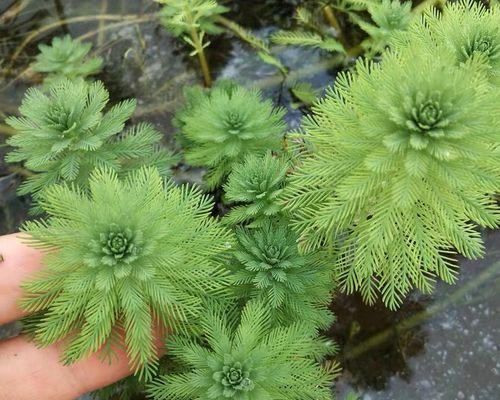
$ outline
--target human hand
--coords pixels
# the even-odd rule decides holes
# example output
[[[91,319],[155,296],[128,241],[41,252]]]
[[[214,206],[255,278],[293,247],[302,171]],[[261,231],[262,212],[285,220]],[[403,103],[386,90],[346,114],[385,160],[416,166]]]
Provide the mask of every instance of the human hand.
[[[22,336],[0,342],[0,400],[71,400],[81,395],[112,383],[130,374],[126,353],[117,349],[117,355],[112,364],[103,363],[96,354],[78,363],[67,366],[62,365],[59,360],[60,356],[59,346],[55,345],[42,349],[38,348],[24,337]],[[0,236],[0,255],[4,256],[0,264],[0,325],[16,320],[25,315],[19,308],[17,303],[22,294],[21,283],[29,277],[31,273],[41,268],[41,252],[22,243],[18,235]]]

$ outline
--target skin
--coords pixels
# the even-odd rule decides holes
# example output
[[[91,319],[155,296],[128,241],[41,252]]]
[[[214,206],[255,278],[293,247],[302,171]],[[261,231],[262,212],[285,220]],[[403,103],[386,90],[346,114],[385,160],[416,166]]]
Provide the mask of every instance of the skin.
[[[0,342],[0,400],[70,400],[88,392],[108,385],[130,374],[127,357],[124,352],[118,352],[112,364],[104,363],[95,355],[69,366],[64,366],[59,362],[60,352],[58,344],[42,349],[37,348],[34,344],[27,341],[25,337],[21,336]],[[16,320],[25,315],[19,308],[17,302],[23,293],[19,286],[25,280],[35,271],[41,268],[41,252],[33,249],[22,243],[19,234],[0,236],[0,252],[4,260],[0,262],[0,325]]]

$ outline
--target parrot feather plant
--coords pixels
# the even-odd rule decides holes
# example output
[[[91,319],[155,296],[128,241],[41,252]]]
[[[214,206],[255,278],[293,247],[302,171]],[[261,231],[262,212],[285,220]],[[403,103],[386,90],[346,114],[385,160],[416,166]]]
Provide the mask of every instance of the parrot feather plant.
[[[370,36],[360,44],[365,51],[366,56],[371,57],[381,53],[390,43],[394,37],[406,31],[409,27],[415,16],[412,12],[412,5],[411,1],[402,2],[399,0],[354,0],[355,3],[360,3],[364,5],[371,18],[371,22],[367,21],[355,13],[350,14],[350,18],[364,31]]]
[[[77,40],[72,39],[70,35],[62,37],[54,37],[50,45],[40,44],[39,47],[40,52],[37,56],[35,62],[31,65],[34,71],[46,74],[44,81],[45,84],[65,78],[70,79],[83,79],[91,75],[99,73],[102,67],[103,61],[101,57],[87,57],[92,47],[91,43],[83,43]]]
[[[500,189],[499,133],[500,129],[500,100],[498,91],[492,90],[486,77],[476,69],[459,67],[446,51],[440,56],[428,52],[414,42],[410,47],[385,54],[381,64],[359,61],[353,73],[342,73],[323,99],[313,107],[313,115],[306,118],[303,126],[312,154],[306,156],[291,177],[284,193],[287,208],[293,215],[293,224],[301,235],[301,245],[305,250],[326,246],[336,253],[336,264],[342,287],[348,294],[358,289],[369,303],[373,303],[380,293],[385,304],[393,309],[399,306],[411,288],[416,287],[425,292],[431,291],[436,277],[450,283],[456,280],[457,268],[453,255],[457,252],[469,258],[483,256],[484,250],[478,225],[491,228],[499,227],[500,211],[494,196]]]
[[[223,183],[235,165],[240,162],[249,154],[264,153],[270,150],[277,151],[281,150],[285,127],[284,117],[285,111],[281,108],[275,108],[271,100],[263,100],[261,92],[256,89],[247,89],[232,82],[226,81],[208,91],[199,90],[191,90],[185,108],[179,111],[176,116],[176,123],[180,130],[180,141],[184,146],[185,161],[192,166],[208,167],[208,171],[205,177],[208,187],[212,190]]]
[[[278,223],[265,222],[261,227],[253,229],[236,227],[237,244],[232,252],[233,261],[229,263],[231,272],[231,284],[239,298],[248,299],[255,299],[268,305],[274,321],[278,324],[285,325],[295,322],[301,322],[317,328],[326,329],[333,323],[333,316],[328,308],[331,298],[333,275],[331,268],[331,261],[325,252],[312,252],[305,254],[300,254],[297,245],[297,235],[284,222]]]
[[[218,25],[216,17],[228,11],[229,9],[219,5],[215,0],[154,0],[163,5],[162,9],[159,14],[160,20],[164,27],[176,37],[180,37],[189,45],[193,48],[191,56],[197,55],[199,60],[204,79],[205,85],[208,87],[212,86],[212,78],[208,62],[205,53],[205,48],[209,46],[210,42],[205,39],[206,34],[220,34],[225,30]]]
[[[231,318],[226,307],[214,304],[209,305],[201,320],[204,336],[205,346],[192,338],[173,334],[167,344],[170,353],[186,368],[184,373],[166,375],[150,385],[149,394],[154,400],[218,400],[223,399],[246,400],[329,400],[333,397],[329,387],[334,375],[332,368],[322,367],[310,356],[318,347],[308,326],[300,323],[295,323],[285,327],[274,327],[268,307],[258,302],[249,302],[242,311],[240,318]]]
[[[233,225],[245,222],[250,222],[252,227],[259,226],[269,220],[279,218],[283,207],[279,199],[285,185],[286,177],[290,167],[289,163],[285,158],[273,156],[271,152],[264,154],[248,154],[243,162],[235,165],[224,188],[226,201],[238,204],[223,219],[228,224]]]
[[[91,175],[88,194],[73,185],[54,185],[45,190],[39,204],[48,217],[44,220],[25,223],[23,231],[28,234],[27,243],[45,252],[43,263],[45,268],[23,284],[25,293],[20,305],[24,310],[34,314],[26,319],[25,327],[38,345],[45,347],[66,338],[67,342],[63,350],[62,359],[67,364],[75,362],[105,347],[111,355],[122,339],[132,367],[143,378],[151,378],[158,362],[153,333],[154,328],[179,332],[188,332],[203,310],[202,303],[206,296],[224,297],[227,290],[227,274],[216,260],[231,247],[232,234],[210,216],[212,201],[196,189],[165,184],[157,169],[142,167],[121,180],[114,171],[98,169]]]
[[[21,115],[17,117],[10,117],[5,121],[18,132],[8,139],[8,144],[14,148],[6,157],[7,163],[23,162],[25,167],[36,173],[24,181],[19,190],[19,194],[33,194],[36,201],[41,190],[51,184],[62,182],[71,182],[83,187],[87,185],[89,175],[95,167],[100,166],[124,172],[138,166],[153,164],[158,166],[167,175],[170,167],[177,159],[166,150],[158,148],[161,136],[150,124],[142,123],[123,132],[124,126],[135,110],[136,100],[125,100],[104,111],[109,100],[109,93],[101,82],[87,83],[83,81],[62,80],[51,84],[47,92],[34,88],[28,90],[19,109]]]
[[[404,37],[403,46],[412,41],[417,41],[430,44],[429,51],[450,51],[456,59],[457,63],[462,65],[475,64],[475,68],[482,67],[494,85],[500,86],[500,6],[494,5],[487,9],[483,4],[469,0],[460,1],[446,4],[442,11],[432,9],[424,14],[424,24],[420,22],[413,25],[411,30]]]

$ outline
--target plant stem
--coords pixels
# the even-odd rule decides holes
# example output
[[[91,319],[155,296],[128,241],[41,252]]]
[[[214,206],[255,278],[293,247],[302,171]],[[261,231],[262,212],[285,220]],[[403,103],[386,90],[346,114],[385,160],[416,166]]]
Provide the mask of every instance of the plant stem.
[[[105,37],[104,36],[104,31],[103,29],[106,25],[104,20],[100,20],[99,23],[99,31],[98,35],[97,42],[98,47],[103,45]],[[108,3],[107,0],[105,0],[101,2],[100,14],[105,15],[108,7]]]
[[[347,50],[348,46],[347,42],[337,18],[333,10],[330,6],[326,5],[325,7],[324,5],[323,11],[325,18],[328,22],[331,27],[334,28],[338,35],[338,38],[342,45],[343,45]]]
[[[12,136],[13,135],[16,133],[15,129],[14,129],[9,126],[4,124],[0,124],[0,135]]]
[[[14,173],[16,173],[22,176],[27,178],[31,177],[35,175],[34,173],[22,167],[18,166],[9,166],[8,168],[9,172]]]
[[[196,29],[192,28],[190,32],[191,39],[194,45],[199,61],[204,78],[205,86],[210,88],[212,85],[212,80],[209,65],[206,58],[204,50],[202,41]]]
[[[433,6],[445,4],[446,0],[423,0],[420,4],[415,7],[412,11],[417,14],[421,14],[423,12],[427,9]]]

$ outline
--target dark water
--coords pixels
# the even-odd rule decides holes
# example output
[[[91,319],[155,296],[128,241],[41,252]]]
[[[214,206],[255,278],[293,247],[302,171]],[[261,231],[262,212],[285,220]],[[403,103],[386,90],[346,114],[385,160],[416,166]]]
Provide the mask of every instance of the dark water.
[[[382,306],[366,307],[357,296],[338,296],[332,306],[339,320],[328,334],[339,342],[342,351],[339,357],[345,370],[336,384],[337,398],[343,399],[346,393],[354,390],[365,400],[500,400],[500,325],[499,318],[500,232],[485,233],[489,256],[479,261],[463,261],[460,281],[454,286],[439,284],[433,296],[413,294],[398,312],[390,312]],[[0,58],[3,72],[0,76],[0,120],[7,115],[15,114],[26,88],[39,83],[41,78],[27,68],[37,52],[37,44],[49,42],[53,36],[67,33],[94,42],[94,52],[105,58],[105,68],[98,78],[106,82],[113,102],[129,97],[137,97],[140,103],[132,122],[149,121],[165,134],[165,143],[173,147],[171,117],[182,102],[183,85],[201,82],[196,62],[188,56],[188,48],[171,37],[155,22],[153,14],[159,7],[151,1],[103,0],[80,1],[74,0],[0,0]],[[208,55],[215,76],[235,79],[246,85],[261,87],[266,96],[290,110],[287,116],[290,128],[296,128],[304,111],[292,107],[292,97],[288,89],[295,80],[306,81],[321,89],[332,83],[339,67],[338,60],[316,51],[275,48],[275,52],[292,72],[285,82],[275,68],[261,62],[253,51],[230,35],[222,35],[213,39]],[[233,11],[230,17],[260,35],[265,35],[278,27],[289,27],[294,6],[301,1],[239,1],[231,2]],[[6,126],[0,121],[0,234],[16,231],[26,217],[30,199],[15,197],[15,191],[23,172],[6,166],[2,162]],[[199,172],[180,167],[176,174],[180,180],[198,180]]]

